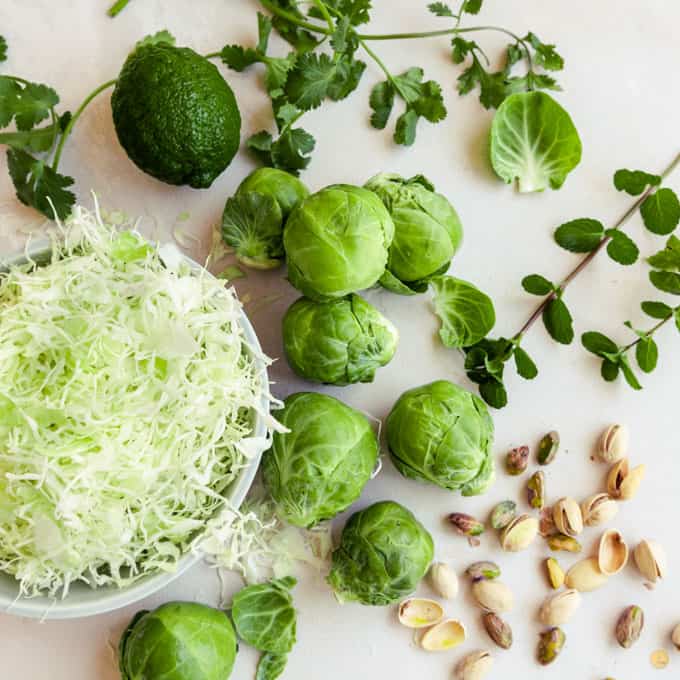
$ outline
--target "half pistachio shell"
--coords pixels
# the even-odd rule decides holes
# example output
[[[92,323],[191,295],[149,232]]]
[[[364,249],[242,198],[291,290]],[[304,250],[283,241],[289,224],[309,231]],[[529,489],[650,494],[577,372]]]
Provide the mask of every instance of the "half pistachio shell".
[[[642,540],[636,547],[633,554],[635,562],[640,572],[649,583],[654,584],[665,576],[667,568],[666,554],[663,548],[658,542],[649,540]]]
[[[573,498],[565,497],[559,500],[553,507],[553,520],[558,531],[563,534],[569,536],[574,537],[580,534],[583,530],[583,519],[580,506]]]
[[[598,551],[598,565],[600,570],[604,575],[609,576],[619,573],[627,564],[629,556],[629,551],[628,546],[620,532],[614,529],[611,529],[604,532],[600,539]]]
[[[600,571],[597,557],[589,557],[578,562],[571,567],[568,571],[565,578],[565,584],[567,588],[574,589],[580,592],[587,592],[595,590],[607,583],[608,577]]]
[[[558,626],[566,623],[569,621],[581,602],[581,597],[579,592],[574,589],[569,589],[550,596],[545,600],[541,607],[539,614],[540,619],[545,625],[552,626]]]
[[[484,609],[498,614],[510,611],[514,603],[514,596],[509,587],[499,581],[492,581],[482,580],[474,583],[472,587],[474,597],[479,605]]]
[[[581,505],[581,510],[585,526],[595,526],[607,523],[615,517],[618,511],[618,505],[614,499],[606,493],[601,493],[590,496]]]
[[[501,546],[505,551],[516,552],[526,549],[535,539],[538,533],[539,522],[536,518],[526,514],[516,518],[510,522],[503,531],[500,537]]]
[[[493,660],[489,652],[485,651],[477,651],[465,656],[458,665],[456,669],[456,677],[460,680],[481,680],[486,677],[489,673],[493,664]]]
[[[399,622],[405,626],[414,629],[424,628],[436,624],[443,619],[444,613],[442,606],[437,602],[433,600],[422,598],[410,598],[399,604],[398,616]]]
[[[604,463],[613,463],[619,461],[627,455],[629,443],[629,431],[626,425],[615,424],[610,426],[605,430],[600,438],[598,448],[598,456]]]
[[[646,469],[644,465],[640,465],[630,470],[629,462],[627,458],[623,458],[612,466],[608,475],[607,484],[607,491],[611,497],[621,500],[628,500],[633,498],[636,494],[643,478],[645,474]]]
[[[420,639],[420,646],[427,651],[445,651],[453,648],[461,644],[465,641],[466,635],[465,629],[462,623],[454,619],[446,619],[427,629]]]

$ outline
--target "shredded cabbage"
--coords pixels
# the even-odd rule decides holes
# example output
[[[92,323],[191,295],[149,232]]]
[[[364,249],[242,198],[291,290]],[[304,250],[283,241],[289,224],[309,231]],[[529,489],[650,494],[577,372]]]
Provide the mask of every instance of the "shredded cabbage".
[[[18,578],[22,596],[67,594],[72,583],[124,586],[157,569],[171,571],[208,520],[225,504],[221,494],[266,442],[252,434],[252,417],[268,388],[255,353],[247,347],[239,323],[241,307],[232,290],[203,272],[196,272],[170,248],[155,249],[133,230],[120,232],[93,213],[77,206],[68,221],[59,227],[50,264],[16,266],[0,276],[0,569]]]

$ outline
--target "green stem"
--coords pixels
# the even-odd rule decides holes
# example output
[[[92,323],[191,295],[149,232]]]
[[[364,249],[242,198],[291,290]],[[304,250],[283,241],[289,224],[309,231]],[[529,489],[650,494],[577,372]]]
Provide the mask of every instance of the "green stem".
[[[333,21],[324,3],[320,0],[312,0],[314,5],[318,8],[323,17],[326,22],[330,32],[333,33],[335,29]]]
[[[221,56],[221,52],[214,52],[204,55],[204,58],[207,59],[211,59],[220,58]]]
[[[676,314],[680,312],[680,306],[673,308],[672,313],[658,322],[647,331],[645,332],[644,339],[650,338],[662,327],[669,321],[673,319]],[[642,341],[643,337],[638,337],[636,340],[621,348],[621,353],[626,353]]]
[[[311,32],[321,33],[325,35],[330,35],[334,32],[330,30],[313,23],[301,19],[294,14],[291,13],[274,5],[270,0],[260,0],[262,6],[276,16],[286,20],[295,25]]]
[[[117,0],[107,11],[108,16],[112,18],[118,15],[128,4],[131,0]]]
[[[115,78],[103,84],[90,93],[85,99],[73,115],[63,132],[58,142],[51,168],[55,171],[57,170],[59,163],[66,139],[69,137],[76,122],[93,99],[103,91],[112,86],[117,82]]]
[[[370,48],[366,44],[360,37],[359,42],[362,47],[367,53],[375,62],[383,72],[390,83],[397,89],[399,89],[397,86],[391,73],[379,56]]]

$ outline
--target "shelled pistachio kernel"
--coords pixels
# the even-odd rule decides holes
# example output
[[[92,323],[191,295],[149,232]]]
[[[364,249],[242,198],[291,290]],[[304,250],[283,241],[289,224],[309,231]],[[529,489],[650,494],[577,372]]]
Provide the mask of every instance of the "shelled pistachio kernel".
[[[493,529],[497,530],[501,530],[507,526],[515,517],[517,507],[515,501],[507,500],[496,505],[493,509],[490,516],[490,524]]]
[[[483,623],[486,631],[493,642],[503,649],[510,649],[513,642],[513,635],[512,630],[508,623],[503,620],[495,612],[487,612],[483,617]]]
[[[564,646],[566,639],[564,632],[559,627],[553,627],[540,634],[537,656],[538,660],[541,665],[549,665],[558,657]]]
[[[629,440],[629,432],[627,426],[623,425],[615,424],[610,426],[604,431],[599,440],[597,455],[604,463],[613,463],[618,461],[626,456],[628,452]]]
[[[564,583],[565,577],[565,573],[555,558],[550,557],[545,560],[545,564],[549,582],[553,589],[558,590]]]
[[[473,517],[467,514],[458,512],[456,513],[452,513],[448,516],[448,520],[454,528],[456,532],[464,536],[473,537],[480,535],[484,532],[484,525]]]
[[[581,544],[574,538],[563,534],[552,534],[546,538],[549,548],[554,551],[564,551],[576,553],[580,552],[582,548]]]
[[[639,638],[644,625],[644,614],[641,608],[635,605],[631,605],[624,610],[618,618],[615,630],[616,638],[620,646],[627,649],[631,647]]]
[[[529,448],[526,446],[520,446],[509,451],[506,457],[506,471],[513,476],[517,476],[523,473],[526,469],[528,465],[529,453]]]
[[[670,661],[668,653],[663,649],[656,649],[650,656],[650,661],[652,665],[655,669],[663,669],[667,667]]]
[[[550,464],[555,458],[559,449],[560,439],[559,434],[555,431],[551,431],[542,438],[538,446],[537,457],[539,464],[544,465]]]
[[[545,474],[541,471],[535,471],[527,482],[527,501],[531,508],[541,509],[545,504]]]
[[[495,563],[488,561],[479,561],[472,564],[467,568],[465,573],[472,579],[473,583],[478,581],[487,580],[493,580],[499,577],[501,573],[500,567]]]

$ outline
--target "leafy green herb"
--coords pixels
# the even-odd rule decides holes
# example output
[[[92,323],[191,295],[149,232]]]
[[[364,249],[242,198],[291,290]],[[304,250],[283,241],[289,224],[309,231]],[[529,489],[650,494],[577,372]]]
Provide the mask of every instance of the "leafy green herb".
[[[648,263],[655,269],[670,271],[680,271],[680,239],[672,234],[667,241],[665,248],[648,258]]]
[[[637,196],[643,193],[649,187],[658,186],[661,182],[661,176],[638,170],[619,169],[614,173],[614,185],[617,190],[625,192],[633,196]]]
[[[543,296],[552,293],[555,289],[554,284],[544,277],[537,274],[533,274],[525,277],[522,281],[522,286],[525,291],[533,295]]]
[[[125,7],[129,4],[130,0],[118,0],[110,6],[107,12],[108,16],[112,18],[116,17]]]
[[[8,47],[6,40],[3,36],[0,36],[0,62],[6,61],[7,57],[7,53]]]
[[[554,297],[547,305],[543,311],[542,317],[545,328],[554,340],[559,343],[569,345],[574,339],[573,320],[570,312],[563,300],[559,297]]]
[[[583,218],[570,221],[557,228],[554,235],[555,241],[563,248],[571,252],[579,253],[590,252],[596,249],[599,245],[604,235],[605,229],[601,222],[594,219]]]
[[[680,221],[680,202],[674,191],[669,188],[660,188],[652,194],[647,197],[640,207],[640,211],[644,223],[648,230],[656,234],[662,235],[666,235],[672,232],[677,226]]]
[[[175,45],[176,39],[168,30],[164,29],[146,36],[136,43],[135,48],[151,45],[166,44]]]
[[[260,656],[256,673],[255,680],[275,680],[281,676],[286,666],[288,658],[288,654],[278,654],[267,652]]]
[[[604,233],[610,239],[606,248],[608,253],[611,258],[620,264],[625,265],[631,265],[637,261],[639,254],[639,249],[632,239],[623,232],[617,229],[610,229]]]

